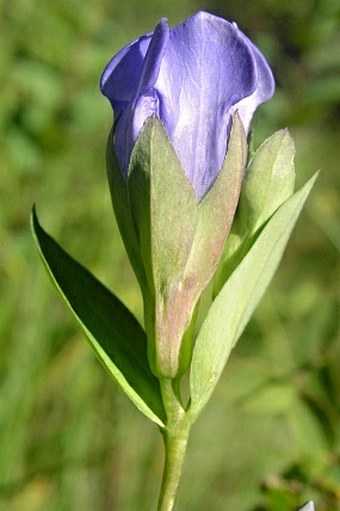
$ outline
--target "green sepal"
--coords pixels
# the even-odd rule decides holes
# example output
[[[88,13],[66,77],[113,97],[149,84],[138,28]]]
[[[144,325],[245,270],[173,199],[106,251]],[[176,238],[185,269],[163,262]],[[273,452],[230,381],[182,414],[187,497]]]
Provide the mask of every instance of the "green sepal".
[[[237,113],[234,117],[228,146],[228,150],[220,172],[212,186],[198,205],[198,219],[192,248],[185,275],[186,280],[196,282],[196,286],[193,290],[196,304],[196,314],[194,314],[189,328],[183,337],[180,356],[182,374],[188,368],[191,361],[192,351],[199,298],[204,290],[208,285],[215,271],[229,231],[232,224],[239,197],[246,162],[247,152],[246,136],[243,125]]]
[[[130,210],[129,199],[128,194],[127,181],[119,167],[114,151],[113,130],[111,130],[108,138],[106,156],[107,172],[113,207],[116,219],[129,259],[142,289],[147,285],[145,271],[141,257],[139,243]]]
[[[218,176],[209,191],[199,203],[162,125],[156,117],[150,118],[138,138],[131,156],[128,181],[129,202],[148,282],[148,288],[144,296],[146,316],[145,321],[149,342],[149,359],[155,373],[164,377],[174,378],[186,370],[191,360],[194,322],[193,313],[201,294],[214,274],[237,206],[246,160],[246,137],[242,123],[236,113],[225,160]]]
[[[216,269],[229,231],[233,221],[240,194],[242,181],[244,176],[247,154],[246,132],[237,112],[234,117],[226,156],[220,172],[212,186],[199,204],[198,209],[199,219],[196,230],[191,256],[186,269],[187,275],[198,273],[200,293],[210,281]]]
[[[191,400],[190,412],[193,421],[208,401],[232,350],[243,331],[249,319],[269,284],[277,268],[293,228],[317,176],[316,175],[308,181],[304,187],[284,202],[269,220],[244,258],[224,285],[212,304],[199,332],[194,348],[190,376],[190,382]]]
[[[149,297],[144,293],[146,315],[145,322],[149,343],[149,360],[155,373],[167,377],[175,377],[179,369],[179,355],[183,334],[189,325],[195,304],[191,297],[195,282],[184,279],[185,269],[191,252],[197,221],[197,202],[191,185],[184,172],[172,146],[159,119],[153,116],[146,123],[135,144],[130,161],[128,180],[128,192],[132,218],[134,223],[143,263],[147,276]]]
[[[238,224],[240,228],[246,230],[250,235],[254,233],[268,220],[281,204],[293,194],[295,183],[295,170],[294,166],[295,146],[294,142],[287,129],[283,129],[275,133],[265,141],[263,143],[252,156],[247,167],[246,176],[242,188],[238,212]]]
[[[140,245],[141,254],[150,286],[160,293],[180,280],[190,254],[197,220],[197,205],[192,187],[184,172],[164,129],[159,119],[153,116],[147,122],[136,142],[130,160],[128,182],[128,188],[131,211]]]
[[[214,280],[214,292],[215,296],[256,240],[264,225],[281,204],[293,194],[295,182],[295,172],[294,163],[295,149],[294,142],[286,128],[275,133],[264,142],[252,155],[247,166],[247,170],[242,186],[237,213],[218,268]]]
[[[164,427],[165,413],[158,379],[152,373],[148,364],[146,338],[144,331],[130,311],[102,284],[85,268],[66,253],[42,228],[33,209],[31,220],[32,232],[42,260],[54,284],[61,296],[72,312],[87,337],[92,348],[100,361],[111,377],[124,391],[134,403],[147,417],[160,426]]]

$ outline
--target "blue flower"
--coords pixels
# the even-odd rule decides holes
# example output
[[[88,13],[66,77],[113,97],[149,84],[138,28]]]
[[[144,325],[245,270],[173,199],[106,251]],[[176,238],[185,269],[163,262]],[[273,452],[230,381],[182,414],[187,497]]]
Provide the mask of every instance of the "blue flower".
[[[233,114],[237,109],[247,132],[253,114],[258,105],[268,100],[274,92],[274,79],[265,58],[235,24],[205,12],[199,12],[173,29],[169,28],[166,18],[161,20],[153,33],[145,35],[127,45],[114,56],[105,69],[101,78],[101,91],[111,101],[115,118],[114,149],[122,174],[127,177],[130,156],[137,138],[147,119],[154,114],[160,118],[198,200],[205,195],[221,169],[227,149]]]

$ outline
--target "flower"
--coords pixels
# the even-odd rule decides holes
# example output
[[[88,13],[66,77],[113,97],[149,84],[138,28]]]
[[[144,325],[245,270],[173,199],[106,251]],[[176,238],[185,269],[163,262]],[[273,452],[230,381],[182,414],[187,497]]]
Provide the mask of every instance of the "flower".
[[[258,105],[268,100],[274,92],[274,80],[268,64],[260,52],[238,28],[236,24],[201,11],[173,29],[169,27],[166,19],[161,19],[154,32],[143,36],[127,45],[115,55],[106,67],[101,78],[101,90],[110,101],[114,111],[115,120],[114,147],[119,166],[124,176],[127,176],[131,152],[138,136],[148,118],[153,115],[160,118],[198,200],[202,199],[216,178],[221,168],[226,154],[233,113],[237,110],[247,132],[253,113]]]
[[[153,373],[162,378],[177,378],[187,370],[190,364],[195,333],[195,311],[201,295],[213,277],[232,223],[238,202],[247,159],[246,136],[254,109],[272,96],[274,85],[272,74],[263,56],[234,24],[204,12],[199,12],[172,30],[162,18],[152,34],[147,34],[125,46],[108,64],[101,77],[101,91],[109,98],[114,111],[115,123],[108,140],[107,165],[112,201],[117,221],[127,252],[141,288],[144,304],[144,322],[148,345],[148,357]]]

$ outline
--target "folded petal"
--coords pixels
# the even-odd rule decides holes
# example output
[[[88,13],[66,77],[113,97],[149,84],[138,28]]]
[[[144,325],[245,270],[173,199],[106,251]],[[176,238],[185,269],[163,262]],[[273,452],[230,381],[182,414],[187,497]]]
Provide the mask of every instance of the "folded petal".
[[[157,26],[153,34],[145,36],[128,45],[113,58],[105,69],[101,79],[101,90],[110,100],[114,110],[115,118],[115,125],[114,140],[116,153],[119,165],[125,175],[127,174],[130,156],[134,144],[146,120],[153,114],[158,115],[158,97],[154,86],[158,76],[163,55],[169,36],[169,28],[166,20],[162,19]]]
[[[137,92],[141,76],[143,71],[145,55],[147,51],[152,35],[153,34],[147,34],[130,43],[117,53],[111,60],[106,67],[101,77],[100,84],[101,91],[110,101],[117,117],[122,110],[133,100]]]
[[[238,110],[240,116],[247,132],[249,130],[249,126],[254,112],[259,105],[269,100],[274,95],[275,85],[273,75],[263,55],[253,43],[241,32],[240,32],[246,43],[250,47],[256,62],[257,78],[257,85],[255,90],[252,95],[246,97],[233,107],[232,112]]]

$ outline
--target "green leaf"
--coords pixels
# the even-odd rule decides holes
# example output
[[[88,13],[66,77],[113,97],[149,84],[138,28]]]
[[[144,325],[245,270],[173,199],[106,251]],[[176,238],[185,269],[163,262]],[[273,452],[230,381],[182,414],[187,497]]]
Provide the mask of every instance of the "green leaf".
[[[287,200],[275,213],[265,226],[250,250],[225,284],[213,303],[199,332],[194,349],[190,378],[191,400],[191,413],[194,420],[208,400],[219,378],[232,350],[243,331],[249,319],[269,284],[277,268],[290,235],[308,195],[316,178],[316,174],[306,185]]]
[[[146,350],[146,337],[144,331],[130,311],[105,287],[87,270],[65,252],[42,228],[33,209],[31,222],[33,234],[41,257],[53,282],[85,333],[97,357],[113,379],[117,382],[138,408],[150,419],[159,425],[164,427],[165,414],[158,380],[152,373],[149,367]]]

